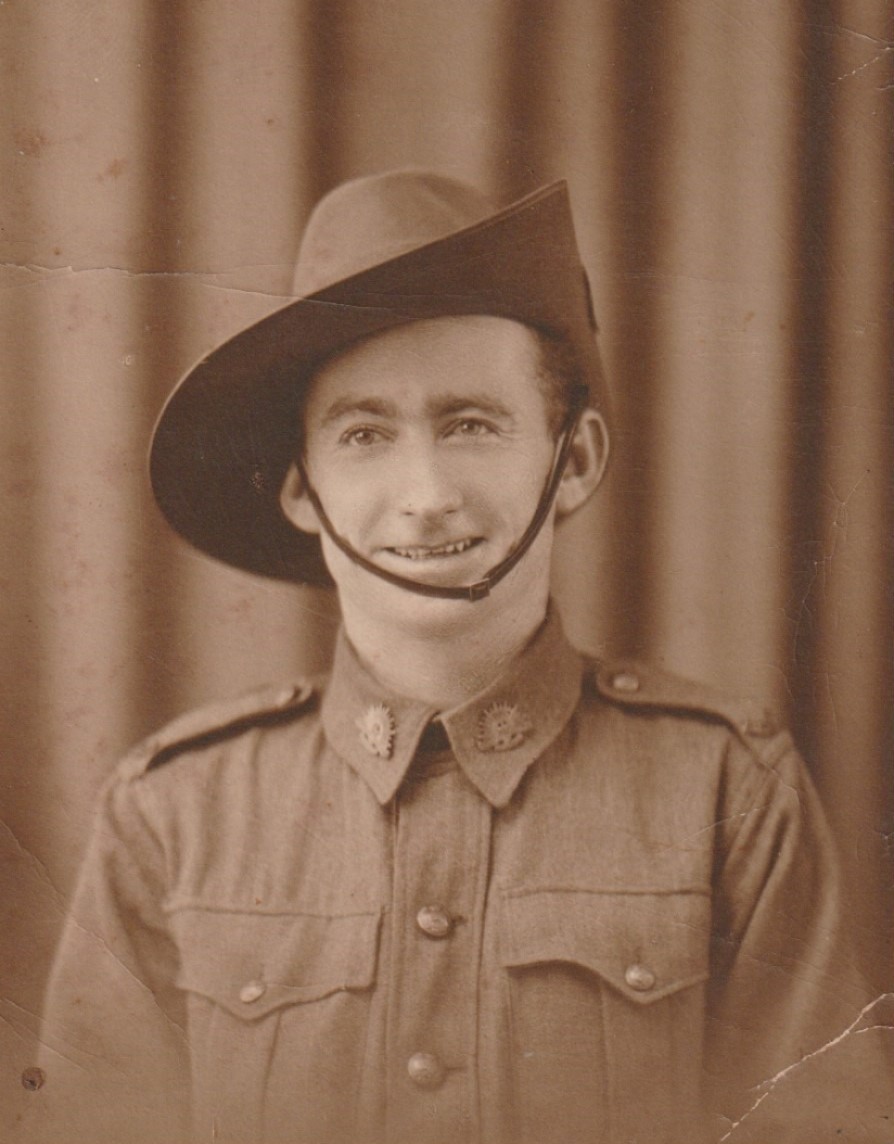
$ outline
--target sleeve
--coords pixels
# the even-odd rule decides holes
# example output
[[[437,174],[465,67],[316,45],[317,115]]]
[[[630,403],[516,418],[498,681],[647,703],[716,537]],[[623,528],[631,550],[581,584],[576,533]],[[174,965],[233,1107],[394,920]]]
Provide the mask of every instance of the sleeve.
[[[187,1138],[189,1072],[183,1003],[175,985],[178,955],[167,929],[163,907],[166,880],[164,848],[149,821],[144,780],[118,776],[106,788],[87,855],[54,964],[45,1006],[40,1064],[46,1077],[42,1093],[41,1140],[49,1144],[174,1144]]]
[[[849,926],[845,925],[839,869],[833,843],[815,790],[787,734],[761,745],[763,760],[750,767],[723,819],[717,860],[715,921],[712,937],[712,980],[705,1057],[716,1140],[737,1144],[811,1144],[847,1140],[876,1144],[894,1140],[894,1030],[890,1022],[890,995],[874,996],[861,976]]]

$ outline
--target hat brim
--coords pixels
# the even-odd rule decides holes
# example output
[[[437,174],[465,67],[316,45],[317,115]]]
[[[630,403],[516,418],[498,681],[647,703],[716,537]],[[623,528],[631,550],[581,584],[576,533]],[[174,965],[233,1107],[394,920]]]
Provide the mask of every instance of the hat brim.
[[[574,346],[595,399],[600,381],[588,284],[577,251],[566,184],[559,182],[528,196],[484,220],[291,302],[230,338],[189,370],[168,399],[156,426],[150,452],[150,477],[155,497],[167,520],[179,534],[203,552],[248,572],[300,583],[331,585],[317,536],[298,531],[282,512],[278,494],[297,448],[302,391],[321,362],[358,339],[416,320],[449,315],[488,314],[514,319],[566,339]]]

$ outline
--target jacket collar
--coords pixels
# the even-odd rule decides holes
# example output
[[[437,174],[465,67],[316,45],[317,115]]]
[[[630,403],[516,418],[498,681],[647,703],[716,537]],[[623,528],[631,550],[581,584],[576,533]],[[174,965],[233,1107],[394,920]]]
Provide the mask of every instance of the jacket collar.
[[[442,723],[455,758],[469,780],[496,809],[506,806],[530,766],[557,737],[572,715],[580,696],[582,660],[566,639],[554,607],[533,640],[497,680],[473,698],[448,711],[408,699],[383,687],[362,665],[342,630],[337,641],[331,678],[322,703],[323,727],[330,744],[367,784],[382,805],[392,799],[406,776],[426,726],[436,718]]]

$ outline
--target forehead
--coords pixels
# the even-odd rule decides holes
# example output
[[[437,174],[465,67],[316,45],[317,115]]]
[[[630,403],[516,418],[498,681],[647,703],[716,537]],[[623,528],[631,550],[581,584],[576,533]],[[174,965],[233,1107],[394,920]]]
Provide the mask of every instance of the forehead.
[[[463,392],[499,391],[504,398],[513,397],[522,402],[538,393],[539,341],[534,330],[513,320],[486,315],[444,317],[413,322],[370,336],[325,362],[312,378],[307,397],[308,410],[320,411],[320,407],[349,393],[411,398],[446,392],[458,397]]]

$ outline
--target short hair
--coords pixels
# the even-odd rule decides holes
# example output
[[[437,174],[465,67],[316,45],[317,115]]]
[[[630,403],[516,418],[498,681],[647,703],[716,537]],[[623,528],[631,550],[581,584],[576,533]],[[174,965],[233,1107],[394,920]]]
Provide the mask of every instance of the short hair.
[[[586,387],[585,375],[578,356],[572,345],[565,339],[541,329],[532,329],[538,344],[539,354],[537,378],[545,403],[548,431],[557,439],[563,428],[576,393],[581,386]]]

